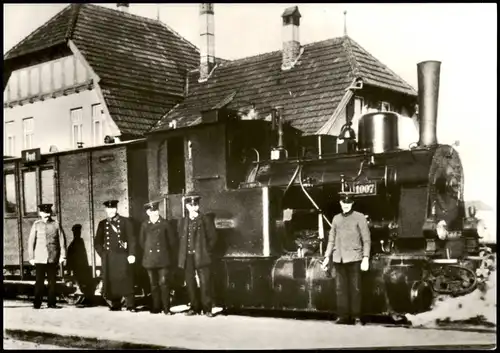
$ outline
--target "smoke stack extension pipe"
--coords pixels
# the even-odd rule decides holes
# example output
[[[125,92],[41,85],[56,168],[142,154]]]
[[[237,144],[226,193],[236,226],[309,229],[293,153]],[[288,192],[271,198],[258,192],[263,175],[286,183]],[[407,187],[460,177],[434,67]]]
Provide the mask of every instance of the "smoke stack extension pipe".
[[[426,61],[417,64],[418,84],[418,97],[419,119],[419,146],[432,146],[437,144],[437,118],[438,106],[439,90],[440,70],[441,62],[437,61]]]

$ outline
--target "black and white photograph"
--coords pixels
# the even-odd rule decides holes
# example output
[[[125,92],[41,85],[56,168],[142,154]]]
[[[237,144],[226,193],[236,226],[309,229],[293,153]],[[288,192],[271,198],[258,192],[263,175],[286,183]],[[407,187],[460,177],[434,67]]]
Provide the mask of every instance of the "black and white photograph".
[[[497,145],[497,4],[491,3],[3,3],[3,199],[3,349],[159,350],[164,349],[227,350],[419,350],[423,349],[493,350],[497,343],[496,243]]]

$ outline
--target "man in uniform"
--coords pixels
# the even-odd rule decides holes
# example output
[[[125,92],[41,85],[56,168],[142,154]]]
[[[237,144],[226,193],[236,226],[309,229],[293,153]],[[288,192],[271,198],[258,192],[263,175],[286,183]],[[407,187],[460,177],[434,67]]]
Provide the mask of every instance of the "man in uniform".
[[[340,193],[340,199],[341,213],[334,216],[323,263],[323,267],[326,271],[331,260],[335,267],[335,273],[337,297],[337,306],[338,318],[337,323],[344,324],[350,324],[354,318],[354,325],[361,325],[361,271],[367,271],[369,267],[369,259],[371,243],[370,233],[365,216],[361,213],[354,211],[352,208],[354,201],[351,193]]]
[[[134,299],[133,268],[129,265],[135,262],[136,241],[133,232],[133,227],[129,219],[118,214],[117,211],[118,200],[109,200],[104,203],[107,218],[99,222],[94,242],[94,246],[102,261],[103,290],[103,294],[111,303],[110,311],[121,311],[121,298],[126,297],[126,306],[128,311],[136,312]]]
[[[176,251],[176,237],[173,230],[168,222],[159,215],[158,202],[148,202],[145,207],[148,219],[143,222],[141,226],[139,240],[140,245],[143,251],[142,264],[147,271],[150,281],[152,297],[152,303],[151,314],[157,314],[163,309],[164,314],[169,315],[173,314],[170,310],[170,290],[169,286],[171,267],[175,265],[174,255]]]
[[[215,225],[212,219],[199,211],[200,196],[194,193],[190,193],[184,197],[184,202],[187,213],[180,221],[178,232],[180,240],[179,241],[178,266],[184,270],[186,284],[191,305],[190,310],[185,314],[189,316],[199,315],[202,308],[204,313],[207,317],[213,317],[212,308],[210,266],[212,262],[211,256],[216,242],[216,232]],[[201,307],[197,292],[197,284],[196,277],[199,277],[201,297]]]
[[[40,219],[35,221],[31,229],[28,241],[28,246],[29,260],[30,264],[35,266],[36,272],[35,295],[33,307],[36,309],[40,309],[42,303],[44,287],[45,275],[47,275],[48,285],[48,308],[59,308],[56,304],[56,281],[57,265],[64,262],[66,258],[66,239],[63,231],[58,222],[51,218],[51,210],[52,204],[42,204],[38,206]]]

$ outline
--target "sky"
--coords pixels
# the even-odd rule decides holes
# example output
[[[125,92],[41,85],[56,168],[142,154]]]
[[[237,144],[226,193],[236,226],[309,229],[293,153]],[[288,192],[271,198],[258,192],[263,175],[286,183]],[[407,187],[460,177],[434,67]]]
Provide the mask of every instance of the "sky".
[[[458,148],[465,171],[465,199],[481,199],[496,210],[497,74],[497,4],[307,4],[303,3],[287,4],[215,4],[215,55],[225,59],[234,59],[281,49],[281,15],[286,7],[298,5],[301,14],[300,33],[301,45],[343,35],[345,18],[348,35],[413,86],[417,88],[416,63],[427,60],[437,60],[442,61],[439,100],[437,134],[439,143],[461,142]],[[4,4],[4,53],[68,4]],[[160,19],[192,43],[199,46],[198,3],[193,3],[179,4],[130,4],[130,13],[156,19],[159,9]],[[114,9],[117,4],[100,4]]]

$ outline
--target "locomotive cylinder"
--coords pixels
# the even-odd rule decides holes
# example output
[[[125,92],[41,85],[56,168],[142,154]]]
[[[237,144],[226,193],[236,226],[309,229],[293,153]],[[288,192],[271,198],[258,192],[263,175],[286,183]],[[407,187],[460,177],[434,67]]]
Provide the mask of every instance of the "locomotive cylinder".
[[[399,146],[398,135],[398,118],[397,114],[388,112],[379,112],[366,114],[361,118],[358,125],[359,142],[359,149],[364,150],[368,150],[374,153],[381,153],[395,149]]]
[[[441,62],[437,61],[426,61],[417,64],[418,82],[418,96],[419,118],[419,146],[433,146],[437,144],[437,116],[438,108],[439,88],[440,70]]]

